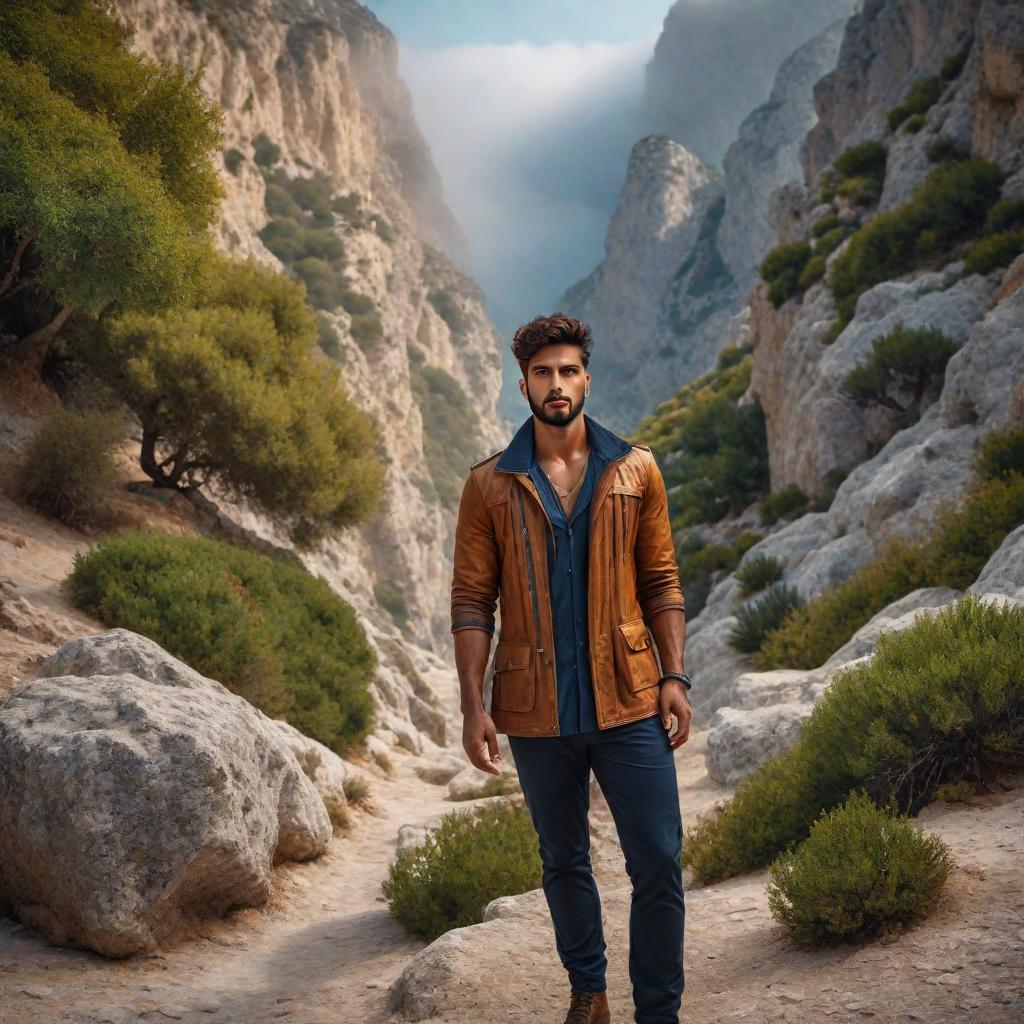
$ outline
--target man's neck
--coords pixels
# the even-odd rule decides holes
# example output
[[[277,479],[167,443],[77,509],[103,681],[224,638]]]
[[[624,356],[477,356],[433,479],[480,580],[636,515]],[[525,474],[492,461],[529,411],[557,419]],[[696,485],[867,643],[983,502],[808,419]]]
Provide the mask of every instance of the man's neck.
[[[546,424],[534,415],[534,431],[535,453],[538,460],[544,462],[570,464],[586,455],[589,446],[585,422],[582,413],[566,426]]]

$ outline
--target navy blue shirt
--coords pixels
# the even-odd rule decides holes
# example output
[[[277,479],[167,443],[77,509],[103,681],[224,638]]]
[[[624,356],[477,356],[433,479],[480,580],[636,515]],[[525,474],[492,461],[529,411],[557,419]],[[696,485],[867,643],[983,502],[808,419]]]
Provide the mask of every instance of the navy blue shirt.
[[[528,472],[536,487],[554,530],[554,542],[550,531],[545,530],[554,632],[558,725],[558,735],[569,735],[598,730],[589,659],[588,605],[588,567],[590,524],[589,512],[597,481],[606,463],[591,444],[585,477],[570,518],[566,518],[562,505],[548,477],[539,464],[534,450]]]

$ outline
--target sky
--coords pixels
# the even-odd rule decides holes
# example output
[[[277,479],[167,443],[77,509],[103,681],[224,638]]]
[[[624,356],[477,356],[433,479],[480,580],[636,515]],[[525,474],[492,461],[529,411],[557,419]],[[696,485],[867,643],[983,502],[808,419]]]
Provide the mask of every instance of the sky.
[[[368,0],[367,5],[399,39],[399,72],[411,92],[416,119],[427,140],[443,181],[447,200],[466,235],[473,260],[470,270],[486,295],[488,312],[505,338],[506,392],[522,402],[514,383],[519,371],[507,350],[514,327],[540,313],[551,313],[564,290],[592,271],[602,260],[605,232],[622,184],[632,144],[648,132],[643,101],[645,68],[672,0],[516,0]]]

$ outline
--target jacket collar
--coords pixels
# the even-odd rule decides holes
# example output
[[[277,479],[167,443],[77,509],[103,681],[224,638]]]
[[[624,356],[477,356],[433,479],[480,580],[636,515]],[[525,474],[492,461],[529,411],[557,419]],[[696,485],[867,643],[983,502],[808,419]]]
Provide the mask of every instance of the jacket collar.
[[[518,430],[495,464],[494,470],[515,473],[528,473],[533,460],[535,451],[534,430],[534,416],[531,414]],[[609,462],[626,454],[631,450],[632,444],[594,420],[584,412],[583,417],[591,450],[602,464]]]

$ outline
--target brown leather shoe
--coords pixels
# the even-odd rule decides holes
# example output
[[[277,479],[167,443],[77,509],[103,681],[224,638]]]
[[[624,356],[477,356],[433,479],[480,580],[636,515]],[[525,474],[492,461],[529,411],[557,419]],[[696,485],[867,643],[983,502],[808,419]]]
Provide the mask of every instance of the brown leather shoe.
[[[594,992],[571,989],[570,1005],[563,1024],[610,1024],[610,1014],[606,991]]]

